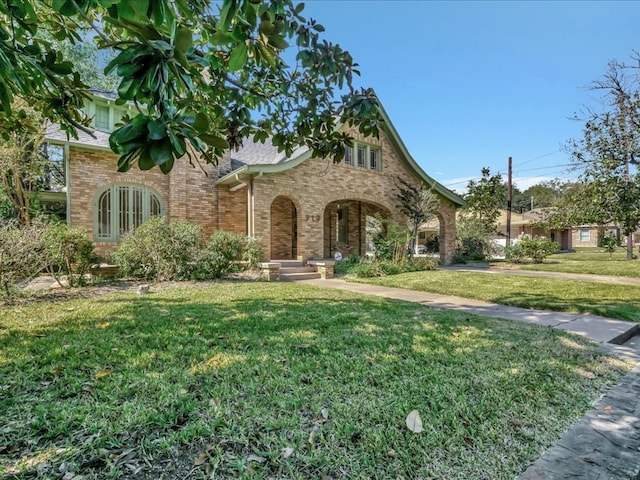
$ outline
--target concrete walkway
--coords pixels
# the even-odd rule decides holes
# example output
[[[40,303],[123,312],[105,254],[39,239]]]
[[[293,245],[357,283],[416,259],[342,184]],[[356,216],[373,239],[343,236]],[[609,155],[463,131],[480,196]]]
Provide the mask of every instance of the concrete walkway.
[[[622,480],[640,480],[640,363],[603,396],[595,407],[570,428],[560,440],[538,458],[518,479],[522,480],[561,480],[565,479]],[[430,307],[456,310],[484,316],[524,322],[560,329],[586,337],[600,343],[602,349],[609,353],[640,362],[640,333],[639,324],[592,315],[563,313],[506,306],[470,299],[366,284],[350,283],[340,279],[321,280],[305,280],[303,283],[329,288],[334,288],[422,304]],[[527,272],[536,274],[549,272]]]

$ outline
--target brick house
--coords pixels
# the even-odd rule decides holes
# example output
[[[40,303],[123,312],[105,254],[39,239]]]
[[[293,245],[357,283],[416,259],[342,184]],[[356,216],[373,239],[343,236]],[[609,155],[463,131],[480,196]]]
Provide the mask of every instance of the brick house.
[[[104,92],[94,91],[92,101],[87,103],[87,112],[93,119],[95,138],[80,132],[79,139],[69,139],[54,126],[48,127],[46,139],[51,149],[59,148],[65,174],[65,187],[56,195],[66,203],[66,219],[71,225],[84,227],[94,241],[98,252],[103,253],[116,248],[123,234],[153,215],[166,215],[169,220],[186,220],[201,225],[206,235],[216,230],[225,230],[260,238],[265,259],[298,259],[303,261],[331,257],[338,251],[345,255],[367,251],[367,218],[377,214],[400,224],[406,224],[406,219],[398,209],[396,178],[401,178],[417,186],[421,182],[432,184],[441,201],[438,213],[442,263],[450,263],[453,258],[455,239],[455,210],[464,203],[459,197],[429,177],[412,158],[385,113],[380,138],[364,138],[354,132],[354,146],[348,150],[345,160],[338,165],[327,159],[313,158],[307,150],[301,148],[288,158],[269,143],[259,144],[247,139],[242,150],[228,153],[216,166],[204,164],[191,166],[186,158],[176,163],[171,173],[165,176],[159,170],[141,171],[135,167],[126,173],[117,173],[117,157],[109,150],[108,134],[129,106],[116,106],[114,97]]]

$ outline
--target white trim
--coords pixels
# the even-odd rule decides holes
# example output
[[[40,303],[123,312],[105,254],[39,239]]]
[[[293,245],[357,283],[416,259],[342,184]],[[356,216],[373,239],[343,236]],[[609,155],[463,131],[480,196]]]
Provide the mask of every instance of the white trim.
[[[160,206],[160,215],[165,214],[166,210],[165,204],[160,194],[150,187],[140,184],[121,182],[109,184],[105,187],[99,189],[94,196],[93,207],[93,237],[95,242],[120,242],[125,232],[119,232],[120,216],[121,211],[120,202],[120,187],[129,187],[129,189],[126,194],[128,198],[128,204],[132,206],[133,200],[133,194],[136,190],[142,192],[142,196],[141,215],[143,223],[151,217],[151,197],[154,196],[157,200]],[[100,212],[100,201],[103,195],[110,192],[108,220],[109,230],[109,235],[99,236],[100,226],[99,218]],[[133,217],[134,211],[130,208],[127,214],[128,225],[134,225],[136,222]]]

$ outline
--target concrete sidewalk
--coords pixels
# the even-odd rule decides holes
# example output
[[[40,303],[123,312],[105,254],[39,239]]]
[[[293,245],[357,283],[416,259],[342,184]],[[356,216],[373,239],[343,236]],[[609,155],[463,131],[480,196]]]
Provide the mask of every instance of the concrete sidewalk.
[[[561,439],[543,454],[520,476],[519,480],[562,480],[566,479],[621,480],[640,480],[640,363],[620,381],[620,383],[606,393],[595,406],[567,431]],[[586,337],[600,343],[602,349],[614,355],[640,362],[640,340],[638,324],[593,315],[563,313],[506,306],[475,300],[366,284],[350,283],[340,279],[321,280],[305,280],[303,283],[418,303],[430,307],[456,310],[484,316],[517,321],[560,329]]]
[[[304,283],[368,294],[394,299],[419,303],[430,307],[456,310],[488,317],[500,318],[562,329],[589,338],[602,344],[606,343],[621,345],[640,332],[639,324],[631,322],[607,318],[589,314],[567,313],[522,308],[496,304],[472,299],[367,284],[353,283],[338,279],[317,279],[304,281]]]

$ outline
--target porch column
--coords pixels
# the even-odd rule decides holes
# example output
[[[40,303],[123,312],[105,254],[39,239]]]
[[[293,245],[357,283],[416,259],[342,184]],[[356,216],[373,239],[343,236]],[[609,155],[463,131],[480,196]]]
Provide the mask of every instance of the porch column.
[[[442,198],[440,202],[440,207],[437,215],[439,219],[440,227],[439,237],[440,249],[440,263],[443,265],[449,265],[453,263],[455,252],[456,224],[455,207],[448,201]]]

